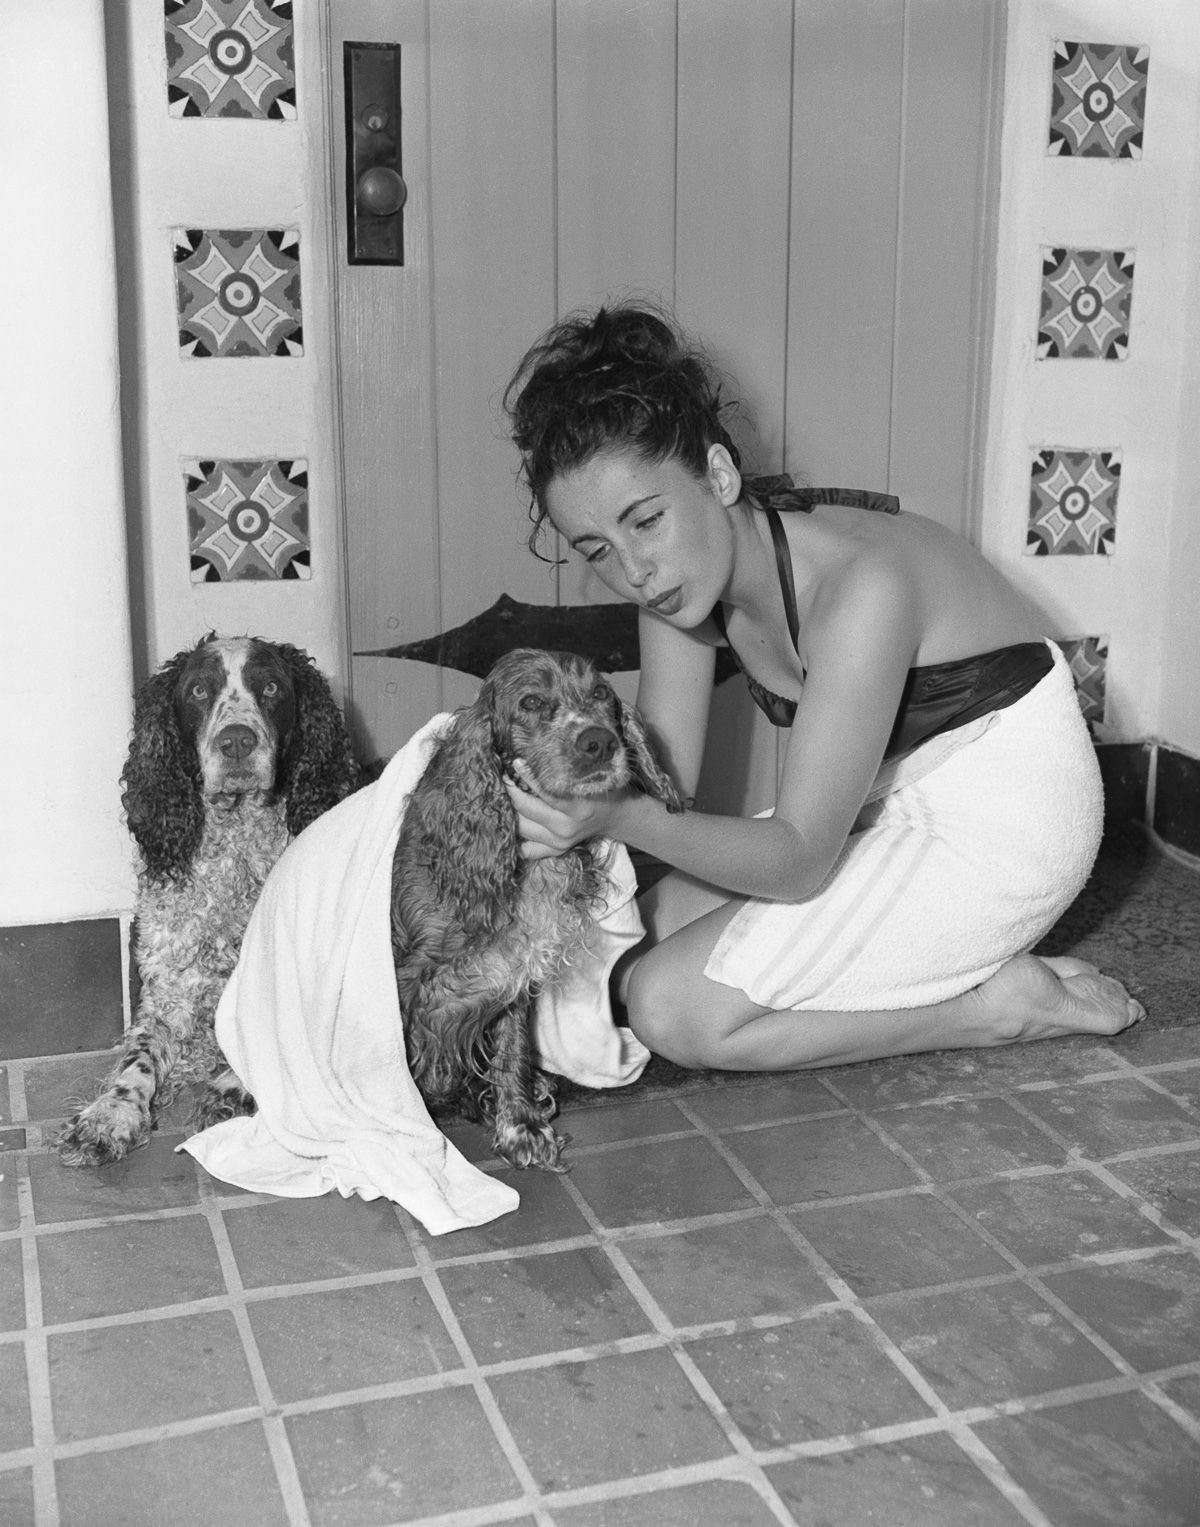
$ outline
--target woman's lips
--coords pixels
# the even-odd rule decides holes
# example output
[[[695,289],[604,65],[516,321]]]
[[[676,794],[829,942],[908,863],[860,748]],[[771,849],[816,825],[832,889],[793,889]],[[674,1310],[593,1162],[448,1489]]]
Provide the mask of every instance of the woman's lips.
[[[648,602],[648,609],[665,616],[671,616],[678,612],[683,602],[683,593],[680,586],[667,591]]]

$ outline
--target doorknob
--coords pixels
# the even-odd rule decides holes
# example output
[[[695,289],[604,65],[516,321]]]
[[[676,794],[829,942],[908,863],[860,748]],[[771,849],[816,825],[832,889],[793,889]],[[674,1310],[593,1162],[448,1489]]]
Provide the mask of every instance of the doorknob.
[[[401,165],[401,104],[400,45],[346,41],[343,46],[345,92],[347,256],[349,264],[404,265],[403,209],[408,196]]]

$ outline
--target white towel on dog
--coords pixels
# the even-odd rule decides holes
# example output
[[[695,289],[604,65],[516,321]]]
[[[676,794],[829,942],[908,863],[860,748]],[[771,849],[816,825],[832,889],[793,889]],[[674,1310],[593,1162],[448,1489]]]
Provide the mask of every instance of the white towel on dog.
[[[335,1187],[343,1196],[388,1197],[416,1216],[433,1235],[483,1223],[519,1206],[515,1189],[469,1163],[437,1129],[408,1070],[392,961],[390,930],[391,862],[407,798],[427,766],[434,744],[451,717],[439,714],[393,757],[380,779],[322,816],[291,844],[271,873],[248,926],[237,965],[218,1006],[215,1033],[231,1065],[258,1105],[257,1114],[224,1121],[188,1139],[183,1146],[214,1176],[250,1190],[288,1197],[318,1196]],[[544,995],[535,1011],[534,1040],[543,1066],[591,1087],[621,1086],[637,1078],[649,1055],[629,1031],[613,1026],[606,979],[618,955],[642,936],[633,869],[624,848],[610,844],[607,864],[613,894],[598,921],[593,950],[577,961],[558,990]]]

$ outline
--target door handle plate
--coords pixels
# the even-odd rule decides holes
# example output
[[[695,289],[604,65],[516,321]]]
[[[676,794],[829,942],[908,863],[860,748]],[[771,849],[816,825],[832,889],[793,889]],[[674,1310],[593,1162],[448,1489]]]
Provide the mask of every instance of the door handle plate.
[[[407,193],[402,174],[401,145],[401,49],[399,44],[348,42],[343,43],[345,98],[347,258],[350,265],[404,265],[403,211]]]

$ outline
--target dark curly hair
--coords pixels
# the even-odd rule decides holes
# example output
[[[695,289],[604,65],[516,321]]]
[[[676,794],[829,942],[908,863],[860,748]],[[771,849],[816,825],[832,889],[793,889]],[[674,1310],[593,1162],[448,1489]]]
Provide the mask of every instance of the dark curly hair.
[[[545,491],[555,476],[584,465],[600,450],[614,447],[631,450],[650,463],[674,459],[697,476],[705,475],[710,446],[722,444],[740,467],[739,454],[721,416],[734,405],[722,398],[714,367],[698,346],[691,344],[668,317],[648,305],[631,303],[570,315],[555,325],[526,352],[504,392],[503,402],[522,461],[522,474],[530,495],[530,546],[537,556],[540,533],[547,517]]]

